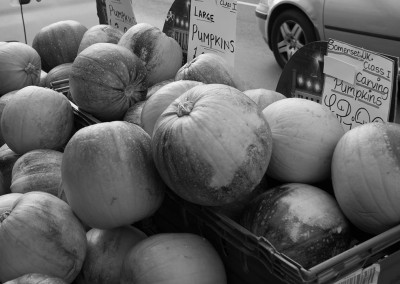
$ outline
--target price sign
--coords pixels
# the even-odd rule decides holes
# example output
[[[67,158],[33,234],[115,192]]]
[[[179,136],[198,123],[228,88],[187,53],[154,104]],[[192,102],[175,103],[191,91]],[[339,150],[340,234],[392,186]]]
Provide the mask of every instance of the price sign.
[[[133,11],[132,0],[105,0],[106,9],[107,13],[107,18],[108,24],[115,27],[124,32],[125,32],[131,27],[137,23],[135,16]]]
[[[328,107],[335,113],[345,130],[349,130],[364,123],[389,121],[389,116],[391,109],[392,99],[396,94],[397,76],[398,72],[397,68],[398,62],[391,58],[345,43],[336,40],[330,39],[327,44],[327,53],[324,57],[324,69],[325,79],[321,102]]]
[[[236,30],[237,8],[237,0],[191,0],[188,50],[188,62],[200,54],[209,52],[218,54],[223,57],[233,66],[236,43]]]

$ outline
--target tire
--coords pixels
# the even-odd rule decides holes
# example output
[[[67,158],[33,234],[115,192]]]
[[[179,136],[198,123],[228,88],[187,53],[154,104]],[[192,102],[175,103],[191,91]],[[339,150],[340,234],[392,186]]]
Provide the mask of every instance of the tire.
[[[317,40],[317,37],[315,33],[314,27],[308,18],[302,13],[296,10],[286,10],[277,16],[272,26],[271,33],[271,48],[275,58],[280,67],[283,68],[294,53],[303,46],[308,43]]]

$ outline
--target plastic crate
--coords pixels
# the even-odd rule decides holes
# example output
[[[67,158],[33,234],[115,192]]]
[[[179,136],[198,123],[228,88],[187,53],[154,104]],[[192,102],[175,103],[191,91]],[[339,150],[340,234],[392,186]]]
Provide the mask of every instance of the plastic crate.
[[[137,224],[142,230],[149,234],[165,232],[188,232],[198,234],[209,240],[218,251],[225,265],[229,284],[279,284],[288,283],[292,284],[307,283],[336,283],[345,284],[400,283],[400,272],[398,268],[400,264],[400,225],[393,228],[379,235],[369,238],[350,249],[309,269],[304,268],[293,260],[278,252],[265,238],[256,236],[226,216],[215,211],[211,208],[196,205],[179,198],[169,190],[161,207],[152,217]],[[374,274],[379,273],[378,282],[355,282],[358,275],[362,274],[362,269],[367,269],[374,264]],[[351,273],[355,273],[352,280],[338,281]]]
[[[151,217],[134,224],[148,235],[166,232],[187,232],[200,235],[209,240],[218,252],[225,266],[229,284],[299,284],[303,283],[318,284],[332,283],[339,284],[400,284],[400,272],[398,268],[400,264],[400,225],[374,237],[367,238],[348,250],[309,269],[305,269],[299,264],[277,251],[267,239],[256,236],[230,218],[208,207],[200,206],[181,199],[171,191],[167,190],[164,202],[156,213]],[[76,129],[100,122],[92,116],[79,110],[77,106],[70,102],[74,110]],[[377,279],[362,282],[361,276],[364,271],[376,273]],[[351,279],[344,278],[351,274]]]

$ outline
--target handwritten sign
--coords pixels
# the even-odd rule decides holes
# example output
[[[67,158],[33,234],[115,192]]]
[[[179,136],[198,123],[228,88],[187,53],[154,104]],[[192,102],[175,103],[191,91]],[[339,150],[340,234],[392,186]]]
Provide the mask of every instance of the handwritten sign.
[[[133,11],[132,0],[105,0],[106,4],[108,24],[115,27],[124,32],[125,32],[131,27],[137,23],[135,16]]]
[[[190,17],[189,38],[188,47],[188,62],[200,54],[209,52],[218,54],[223,57],[233,66],[236,43],[236,30],[237,8],[237,0],[191,0]]]
[[[345,130],[349,130],[359,125],[371,122],[388,121],[391,108],[392,96],[396,95],[394,85],[394,80],[397,80],[397,65],[393,59],[352,45],[331,39],[327,42],[327,53],[324,59],[324,69],[325,79],[321,102],[328,107],[334,112],[342,124]]]

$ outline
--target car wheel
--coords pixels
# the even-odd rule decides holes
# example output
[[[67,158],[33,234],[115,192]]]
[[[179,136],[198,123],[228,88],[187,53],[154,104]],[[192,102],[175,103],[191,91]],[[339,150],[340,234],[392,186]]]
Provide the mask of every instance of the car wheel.
[[[287,10],[277,16],[272,26],[271,35],[271,48],[278,64],[283,68],[294,53],[304,45],[317,39],[315,33],[314,28],[310,21],[301,12],[294,10]]]

